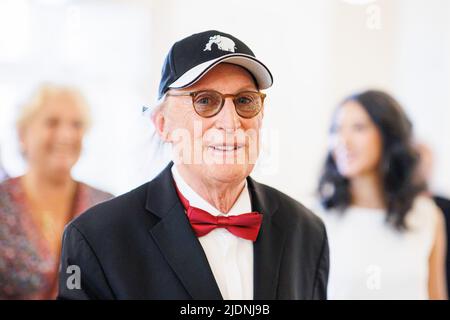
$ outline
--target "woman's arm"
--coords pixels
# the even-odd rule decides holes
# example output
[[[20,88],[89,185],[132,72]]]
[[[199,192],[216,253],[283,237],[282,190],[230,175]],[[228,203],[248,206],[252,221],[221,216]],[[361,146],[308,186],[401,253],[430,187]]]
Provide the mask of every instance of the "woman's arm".
[[[444,218],[442,212],[436,208],[437,212],[436,216],[438,217],[436,225],[436,228],[434,244],[429,259],[429,280],[428,285],[429,299],[436,300],[448,299],[445,265],[447,251],[447,238]]]

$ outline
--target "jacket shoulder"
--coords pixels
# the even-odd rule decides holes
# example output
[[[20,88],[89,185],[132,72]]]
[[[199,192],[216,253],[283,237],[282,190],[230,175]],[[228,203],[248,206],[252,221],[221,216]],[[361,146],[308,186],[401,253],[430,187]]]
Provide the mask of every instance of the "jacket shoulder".
[[[256,182],[252,181],[259,193],[264,194],[264,197],[270,201],[276,203],[277,207],[278,207],[275,213],[277,220],[281,222],[283,225],[290,226],[296,229],[304,229],[306,228],[321,234],[325,233],[325,227],[323,222],[320,217],[319,217],[301,203],[284,193],[274,188],[261,183]]]
[[[125,224],[130,222],[145,210],[145,201],[148,183],[146,183],[126,193],[121,195],[97,204],[88,209],[83,213],[69,223],[68,227],[74,227],[79,230],[82,234],[89,233],[107,232],[110,231],[118,226],[124,226]]]

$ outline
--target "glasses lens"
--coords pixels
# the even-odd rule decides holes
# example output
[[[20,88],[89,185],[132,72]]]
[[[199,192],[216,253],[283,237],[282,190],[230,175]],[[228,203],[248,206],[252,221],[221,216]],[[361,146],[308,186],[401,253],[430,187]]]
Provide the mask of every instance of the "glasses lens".
[[[219,111],[221,104],[222,99],[220,94],[216,92],[210,91],[201,91],[196,94],[193,101],[195,110],[200,116],[205,117],[211,117],[215,115]]]
[[[263,102],[261,97],[258,93],[252,92],[243,92],[238,95],[235,99],[236,110],[239,115],[244,118],[251,118],[257,115],[260,111],[262,107]]]

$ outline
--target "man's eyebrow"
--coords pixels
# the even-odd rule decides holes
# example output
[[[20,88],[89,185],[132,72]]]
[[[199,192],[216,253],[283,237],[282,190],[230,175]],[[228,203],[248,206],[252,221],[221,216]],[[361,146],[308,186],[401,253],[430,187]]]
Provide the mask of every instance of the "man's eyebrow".
[[[245,86],[239,89],[234,91],[233,94],[235,94],[246,91],[259,92],[259,91],[256,87],[252,85],[247,85],[249,86]],[[224,94],[228,94],[213,88],[206,87],[204,88],[200,88],[192,91],[216,91]]]

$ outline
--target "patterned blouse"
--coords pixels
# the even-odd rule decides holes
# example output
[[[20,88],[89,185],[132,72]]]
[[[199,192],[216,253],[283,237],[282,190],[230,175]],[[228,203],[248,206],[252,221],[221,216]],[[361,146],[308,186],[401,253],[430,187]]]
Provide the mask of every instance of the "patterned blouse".
[[[19,177],[6,180],[0,184],[0,300],[7,299],[55,299],[57,292],[59,257],[50,248],[32,217],[27,206],[27,200]],[[69,217],[74,218],[93,205],[111,198],[110,194],[100,191],[78,181],[72,211]]]

